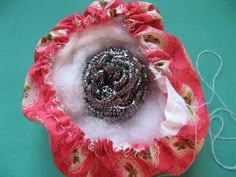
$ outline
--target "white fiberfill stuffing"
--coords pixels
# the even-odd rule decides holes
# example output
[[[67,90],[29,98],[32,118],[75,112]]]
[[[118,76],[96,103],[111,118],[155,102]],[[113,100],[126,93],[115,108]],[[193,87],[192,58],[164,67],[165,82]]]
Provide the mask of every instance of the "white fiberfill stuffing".
[[[161,88],[159,82],[165,83],[169,83],[165,77],[159,76],[151,81],[150,94],[141,107],[131,119],[125,122],[116,124],[112,124],[100,119],[88,115],[82,84],[82,80],[83,70],[85,66],[86,59],[105,48],[112,47],[122,47],[127,49],[138,56],[141,56],[137,46],[137,44],[124,29],[114,24],[93,27],[80,34],[76,34],[70,38],[68,44],[64,47],[55,60],[52,74],[50,77],[55,90],[56,90],[59,101],[64,105],[66,113],[70,116],[72,121],[77,124],[85,133],[86,138],[93,140],[96,140],[106,138],[112,140],[115,147],[119,147],[125,144],[129,144],[144,143],[151,144],[154,138],[158,138],[161,137],[161,129],[165,130],[169,128],[168,125],[173,125],[174,120],[168,119],[169,113],[167,114],[165,107],[168,102],[164,94],[171,90],[180,105],[184,105],[184,101],[182,99],[173,89]],[[186,117],[185,105],[177,109],[177,110],[181,115],[181,124],[178,123],[177,129],[181,128],[186,121]],[[177,130],[172,131],[170,130],[167,134],[175,134]],[[177,108],[170,113],[174,114]],[[159,74],[154,74],[155,76]]]

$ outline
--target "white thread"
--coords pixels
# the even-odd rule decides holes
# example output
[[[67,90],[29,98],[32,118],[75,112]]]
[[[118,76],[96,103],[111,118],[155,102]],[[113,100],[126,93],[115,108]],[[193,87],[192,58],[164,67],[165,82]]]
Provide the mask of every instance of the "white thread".
[[[88,148],[90,151],[94,151],[94,143],[90,143],[88,147]]]
[[[221,56],[217,53],[213,51],[209,50],[204,50],[198,54],[196,61],[196,66],[197,72],[199,76],[202,81],[211,91],[211,96],[208,102],[207,102],[203,104],[198,107],[199,108],[206,105],[210,105],[215,97],[219,100],[222,105],[222,107],[215,109],[210,113],[210,122],[211,122],[216,119],[220,120],[221,124],[221,126],[219,130],[215,136],[212,132],[211,127],[211,125],[209,129],[209,134],[212,151],[213,156],[218,165],[227,170],[235,170],[236,172],[236,165],[232,166],[229,166],[225,165],[217,158],[215,150],[215,141],[216,143],[217,139],[226,140],[236,140],[236,137],[228,137],[220,136],[224,128],[224,121],[223,117],[219,115],[220,112],[224,112],[229,113],[231,119],[235,121],[236,121],[236,113],[230,110],[223,100],[218,94],[215,89],[215,86],[216,80],[220,73],[222,69],[223,65],[223,61]],[[202,55],[206,55],[204,54],[210,54],[216,56],[216,57],[220,63],[220,65],[218,69],[213,78],[211,85],[207,82],[201,74],[199,68],[199,61]]]
[[[61,125],[57,117],[55,116],[53,117],[54,119],[59,125],[62,130],[66,131],[69,136],[73,136],[72,135],[62,124]]]
[[[58,122],[59,122],[58,118],[55,116],[54,115],[54,119]]]

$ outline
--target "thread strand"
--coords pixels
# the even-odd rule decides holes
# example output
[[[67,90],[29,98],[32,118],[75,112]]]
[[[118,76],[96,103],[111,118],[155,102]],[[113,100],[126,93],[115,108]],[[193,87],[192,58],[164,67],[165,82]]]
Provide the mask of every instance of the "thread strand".
[[[227,137],[221,136],[221,134],[224,128],[225,124],[223,116],[218,115],[222,112],[228,113],[230,118],[234,121],[236,122],[236,113],[229,109],[229,108],[220,96],[216,91],[215,87],[216,83],[216,81],[222,69],[223,65],[223,60],[221,56],[217,53],[213,51],[209,50],[204,50],[198,54],[196,61],[196,69],[199,76],[202,81],[207,87],[211,92],[211,96],[209,100],[205,103],[199,106],[200,107],[207,105],[211,105],[212,102],[214,98],[218,99],[222,106],[222,107],[214,109],[210,114],[210,123],[211,121],[209,132],[210,141],[212,153],[214,159],[219,166],[227,170],[231,170],[236,171],[236,165],[230,166],[228,166],[221,162],[218,158],[216,154],[215,145],[215,143],[218,139],[230,141],[236,140],[236,137]],[[216,56],[216,58],[220,63],[220,64],[212,80],[211,85],[205,80],[200,71],[199,66],[200,57],[207,54],[211,54],[210,55]],[[216,121],[216,120],[220,121],[221,125],[220,128],[216,134],[213,134],[211,125],[214,120]]]

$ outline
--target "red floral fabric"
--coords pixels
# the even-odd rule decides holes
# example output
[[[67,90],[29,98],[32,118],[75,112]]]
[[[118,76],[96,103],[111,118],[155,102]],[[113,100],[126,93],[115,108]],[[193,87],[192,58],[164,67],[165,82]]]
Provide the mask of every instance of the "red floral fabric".
[[[34,63],[30,69],[27,77],[24,89],[23,108],[23,112],[28,119],[41,124],[45,126],[49,134],[53,157],[56,164],[60,171],[66,175],[72,177],[112,177],[148,177],[160,173],[175,174],[175,175],[183,173],[197,156],[203,145],[209,126],[209,117],[206,106],[196,107],[196,105],[201,105],[205,102],[201,86],[198,77],[184,48],[180,41],[174,36],[163,31],[163,22],[159,12],[152,4],[145,2],[135,2],[125,3],[120,0],[100,0],[93,3],[86,9],[83,15],[77,14],[71,15],[60,22],[45,36],[40,40],[36,48]],[[176,136],[159,138],[154,140],[152,145],[138,144],[128,148],[120,149],[114,149],[111,141],[106,139],[94,142],[85,138],[84,133],[78,126],[70,121],[70,117],[66,115],[62,106],[56,99],[56,94],[51,85],[47,83],[47,77],[50,73],[54,62],[54,57],[65,45],[72,34],[77,33],[94,24],[104,24],[110,21],[116,21],[126,27],[132,37],[136,38],[140,41],[142,50],[146,57],[163,75],[167,76],[177,93],[183,97],[189,110],[189,120],[187,124],[180,129]]]

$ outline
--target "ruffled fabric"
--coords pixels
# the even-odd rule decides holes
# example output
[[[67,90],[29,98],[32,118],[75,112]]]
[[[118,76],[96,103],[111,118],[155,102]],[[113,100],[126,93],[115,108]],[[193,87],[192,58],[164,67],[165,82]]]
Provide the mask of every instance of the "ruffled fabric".
[[[23,112],[28,119],[44,125],[48,132],[53,156],[55,162],[60,171],[64,174],[71,177],[83,177],[87,176],[96,177],[108,177],[112,176],[117,177],[148,177],[156,174],[163,173],[178,175],[187,170],[203,146],[209,125],[209,117],[206,106],[201,106],[205,103],[203,92],[197,75],[193,67],[186,51],[180,41],[174,36],[163,31],[163,22],[159,12],[152,4],[145,2],[135,2],[125,3],[120,0],[100,0],[93,3],[86,9],[83,15],[77,14],[71,15],[60,22],[45,36],[39,42],[35,51],[34,63],[28,73],[24,89],[24,96],[22,106]],[[165,78],[167,84],[170,84],[178,94],[182,97],[186,104],[187,110],[187,119],[183,121],[182,117],[175,114],[173,119],[162,125],[163,132],[170,132],[163,135],[163,138],[155,139],[151,145],[143,144],[142,143],[117,149],[113,147],[113,142],[105,138],[95,142],[85,138],[85,134],[77,124],[72,123],[70,117],[66,115],[62,104],[57,100],[55,91],[52,86],[48,81],[48,77],[52,71],[55,57],[58,53],[67,43],[72,35],[85,30],[92,25],[101,24],[105,24],[112,21],[116,21],[127,29],[132,37],[138,39],[141,44],[141,49],[147,60],[153,64],[154,68],[159,74],[159,78]],[[176,132],[176,126],[178,122],[182,123]],[[166,98],[171,97],[166,90]]]

